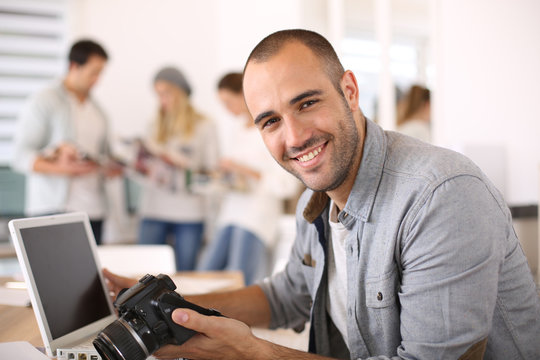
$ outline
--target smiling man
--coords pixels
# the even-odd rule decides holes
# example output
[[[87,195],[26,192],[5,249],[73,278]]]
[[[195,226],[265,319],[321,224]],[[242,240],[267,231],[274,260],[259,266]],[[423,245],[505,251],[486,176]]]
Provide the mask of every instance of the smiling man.
[[[321,59],[305,46],[299,46],[298,42],[288,42],[268,61],[263,60],[268,50],[263,49],[253,54],[245,70],[244,88],[247,104],[263,137],[265,143],[273,156],[282,167],[299,178],[309,188],[316,191],[326,191],[343,209],[360,163],[365,122],[358,106],[358,89],[354,75],[349,71],[345,72],[339,62],[333,62],[327,71],[321,71]]]
[[[297,235],[286,269],[256,285],[235,292],[189,297],[190,301],[218,309],[229,318],[207,317],[186,309],[175,309],[173,320],[200,333],[181,346],[163,348],[158,355],[165,358],[182,356],[193,359],[317,359],[324,357],[359,359],[540,359],[540,303],[531,273],[512,227],[511,216],[500,194],[474,164],[460,155],[381,128],[364,117],[358,105],[359,90],[354,74],[344,70],[329,42],[318,34],[303,30],[287,30],[272,34],[259,43],[248,59],[244,74],[244,92],[247,105],[269,151],[281,166],[302,180],[308,188],[297,206]],[[247,325],[301,329],[308,320],[311,325],[309,353],[288,349],[254,337]],[[115,290],[131,283],[106,273]]]

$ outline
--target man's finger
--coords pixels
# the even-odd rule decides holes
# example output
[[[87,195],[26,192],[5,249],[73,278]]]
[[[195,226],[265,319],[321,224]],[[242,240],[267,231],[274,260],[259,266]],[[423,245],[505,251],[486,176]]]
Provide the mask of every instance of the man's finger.
[[[111,272],[106,268],[103,268],[103,272],[104,276],[113,282],[119,284],[129,284],[137,281],[136,280],[122,276],[121,276]]]
[[[103,268],[102,271],[105,277],[112,279],[114,279],[118,277],[117,275],[111,272],[106,268]]]
[[[109,288],[114,291],[118,291],[124,288],[129,288],[137,283],[137,280],[115,274],[104,268],[102,272],[106,280],[106,282]]]
[[[210,327],[210,322],[217,318],[203,315],[193,310],[185,308],[179,308],[174,310],[172,314],[172,320],[176,323],[187,328],[194,330],[200,333],[206,334]]]
[[[111,285],[112,286],[116,286],[114,285],[121,281],[119,278],[119,276],[109,271],[108,269],[104,268],[103,267],[102,272],[104,276],[107,281],[107,283]]]

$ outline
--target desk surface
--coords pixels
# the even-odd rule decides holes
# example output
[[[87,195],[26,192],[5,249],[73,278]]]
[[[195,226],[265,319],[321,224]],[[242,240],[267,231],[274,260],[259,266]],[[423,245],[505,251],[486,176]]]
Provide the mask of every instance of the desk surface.
[[[31,307],[23,307],[0,305],[0,342],[27,341],[38,348],[44,345],[40,334],[38,325]],[[231,290],[240,288],[244,286],[244,280],[241,272],[234,271],[228,272],[184,272],[176,275],[184,278],[203,279],[230,279],[226,286],[218,290],[220,291]],[[2,285],[7,281],[12,279],[0,278],[0,285]]]

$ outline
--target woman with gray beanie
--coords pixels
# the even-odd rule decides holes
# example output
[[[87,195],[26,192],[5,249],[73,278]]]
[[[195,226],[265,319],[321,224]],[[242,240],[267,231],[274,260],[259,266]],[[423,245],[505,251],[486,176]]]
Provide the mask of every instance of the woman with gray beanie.
[[[164,67],[154,77],[154,88],[159,100],[159,107],[156,119],[144,143],[146,156],[137,163],[137,169],[147,177],[143,184],[139,210],[141,217],[139,236],[139,244],[165,244],[170,236],[174,239],[177,271],[193,270],[198,253],[202,245],[203,225],[206,212],[204,208],[205,202],[202,196],[191,192],[190,185],[193,174],[212,171],[218,163],[217,135],[213,123],[197,112],[190,101],[191,86],[181,71],[174,67]]]

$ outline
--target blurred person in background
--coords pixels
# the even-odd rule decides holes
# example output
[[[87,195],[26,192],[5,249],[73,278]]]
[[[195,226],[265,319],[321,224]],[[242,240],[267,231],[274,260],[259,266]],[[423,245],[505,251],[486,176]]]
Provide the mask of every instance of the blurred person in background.
[[[83,211],[88,214],[97,244],[101,243],[103,223],[106,213],[106,202],[104,182],[105,175],[113,176],[121,174],[121,169],[110,157],[109,133],[106,115],[89,93],[98,80],[106,64],[108,56],[102,46],[92,40],[82,40],[73,44],[68,55],[69,65],[66,76],[30,98],[19,117],[15,140],[15,147],[12,165],[14,169],[26,174],[26,196],[25,213],[29,216],[33,216],[72,211]]]
[[[177,271],[193,270],[202,244],[206,209],[203,195],[194,193],[191,188],[192,179],[197,174],[210,172],[216,167],[218,159],[217,137],[214,124],[195,109],[190,100],[191,87],[182,72],[174,67],[164,67],[156,73],[154,80],[154,88],[159,101],[158,113],[148,137],[143,140],[136,165],[136,170],[146,176],[142,186],[139,212],[141,219],[139,234],[139,244],[165,244],[171,235],[174,243]]]
[[[276,238],[278,221],[283,210],[283,200],[296,192],[298,184],[297,180],[277,165],[266,148],[252,119],[245,104],[242,89],[242,73],[228,73],[218,82],[218,94],[221,101],[227,109],[241,121],[243,126],[234,135],[230,156],[220,159],[219,172],[229,180],[230,190],[225,194],[217,221],[217,234],[202,255],[198,268],[200,270],[242,270],[247,285],[265,276],[269,269],[270,251]]]
[[[431,116],[430,97],[430,90],[420,85],[413,85],[405,96],[398,102],[397,109],[397,131],[401,133],[429,143],[431,142],[431,129],[430,120]]]

